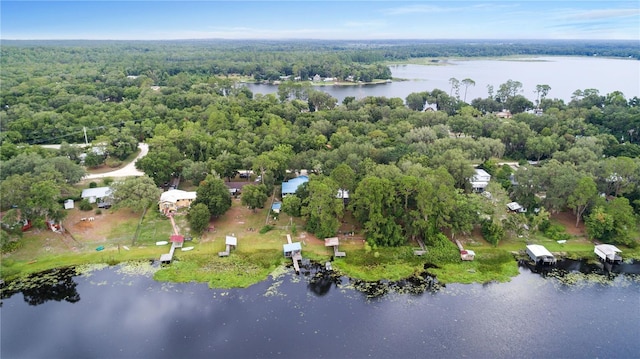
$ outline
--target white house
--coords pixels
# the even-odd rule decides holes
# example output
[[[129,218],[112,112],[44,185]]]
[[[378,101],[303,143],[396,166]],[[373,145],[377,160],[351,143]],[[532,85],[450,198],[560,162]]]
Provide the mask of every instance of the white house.
[[[159,205],[159,209],[166,214],[167,213],[176,211],[181,208],[190,207],[191,203],[196,199],[196,192],[191,190],[191,192],[175,189],[173,189],[162,193],[160,198]]]
[[[488,185],[491,178],[491,175],[483,169],[479,169],[475,168],[475,173],[470,180],[473,192],[483,192]]]

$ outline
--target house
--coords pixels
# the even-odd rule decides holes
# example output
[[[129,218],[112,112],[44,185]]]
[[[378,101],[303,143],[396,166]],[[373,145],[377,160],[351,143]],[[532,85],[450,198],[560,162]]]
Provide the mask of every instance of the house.
[[[423,112],[437,112],[437,104],[435,103],[433,104],[425,103],[425,105],[423,109]]]
[[[190,207],[191,203],[196,199],[196,192],[192,190],[192,192],[175,189],[172,189],[162,193],[159,203],[159,210],[166,214],[176,211],[181,208]]]
[[[511,202],[506,205],[509,210],[513,212],[524,213],[526,212],[526,210],[523,206],[516,202]]]
[[[533,261],[537,264],[547,265],[551,265],[556,263],[556,259],[544,246],[540,245],[533,244],[526,246],[526,252]]]
[[[504,109],[501,111],[496,113],[496,117],[505,119],[503,118],[509,119],[513,117],[510,111],[505,109]]]
[[[618,263],[622,261],[622,257],[617,254],[623,252],[613,245],[607,244],[601,244],[594,247],[594,252],[602,261],[612,263]]]
[[[110,187],[97,187],[93,188],[89,188],[82,191],[81,198],[86,199],[91,203],[110,203],[110,198],[112,191]]]
[[[282,185],[282,197],[285,197],[287,195],[295,194],[295,193],[299,186],[309,181],[309,180],[308,176],[299,176],[297,177],[292,179],[288,181],[283,182]]]
[[[321,81],[321,77],[317,74],[315,74],[312,79],[314,82],[318,82]]]
[[[475,192],[483,192],[488,185],[491,178],[491,175],[487,172],[485,170],[476,168],[475,173],[470,179],[472,190]]]

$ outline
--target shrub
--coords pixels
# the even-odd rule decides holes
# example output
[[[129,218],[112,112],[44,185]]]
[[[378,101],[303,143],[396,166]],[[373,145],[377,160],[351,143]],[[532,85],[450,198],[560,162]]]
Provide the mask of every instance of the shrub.
[[[114,182],[114,179],[110,177],[107,177],[102,180],[104,186],[108,186]]]
[[[83,199],[79,204],[79,209],[83,211],[89,211],[93,209],[93,207],[91,203],[86,199]]]
[[[259,232],[260,234],[264,234],[270,231],[274,228],[272,225],[266,225],[260,229]]]
[[[106,165],[111,168],[115,168],[120,166],[122,163],[122,161],[116,158],[109,157],[106,161]]]
[[[483,237],[490,243],[497,247],[499,241],[504,237],[504,228],[499,224],[495,223],[491,220],[484,220],[482,223],[482,229],[481,227]]]
[[[97,188],[97,183],[92,181],[92,182],[89,183],[89,188]]]
[[[102,214],[102,210],[100,209],[96,209],[95,213],[96,215],[100,215]]]
[[[546,237],[556,241],[559,240],[566,240],[570,239],[571,236],[567,233],[566,234],[566,230],[562,225],[556,224],[551,224],[545,228],[544,233]]]

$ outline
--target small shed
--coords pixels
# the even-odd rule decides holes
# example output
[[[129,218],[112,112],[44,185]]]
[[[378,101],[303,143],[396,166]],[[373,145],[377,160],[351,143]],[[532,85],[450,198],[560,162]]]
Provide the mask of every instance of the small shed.
[[[301,253],[301,243],[299,242],[295,242],[291,243],[288,243],[283,245],[283,249],[284,255],[285,257],[290,258],[294,257],[296,255]]]
[[[552,253],[548,251],[545,247],[541,245],[532,244],[526,246],[526,252],[529,256],[536,264],[551,265],[556,263],[556,260]]]
[[[67,209],[74,209],[74,200],[72,199],[68,199],[64,201],[64,208]]]
[[[611,263],[618,263],[622,261],[622,257],[618,253],[623,252],[614,245],[606,244],[600,244],[595,246],[594,253],[603,261]]]
[[[271,207],[271,210],[275,213],[280,213],[281,207],[282,207],[282,203],[280,202],[274,202]]]
[[[176,234],[170,236],[170,241],[174,247],[178,248],[182,247],[182,246],[184,242],[184,236]]]

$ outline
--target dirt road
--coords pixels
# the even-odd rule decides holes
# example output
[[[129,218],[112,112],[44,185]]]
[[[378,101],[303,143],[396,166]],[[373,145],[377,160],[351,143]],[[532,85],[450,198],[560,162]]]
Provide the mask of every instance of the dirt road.
[[[148,152],[149,148],[147,144],[143,143],[139,143],[140,152],[138,156],[132,161],[122,168],[112,171],[103,173],[95,174],[89,174],[82,179],[97,179],[109,177],[113,178],[117,178],[135,176],[141,176],[145,173],[135,168],[135,164],[137,160],[145,156]]]

